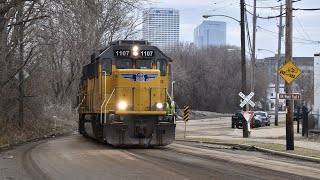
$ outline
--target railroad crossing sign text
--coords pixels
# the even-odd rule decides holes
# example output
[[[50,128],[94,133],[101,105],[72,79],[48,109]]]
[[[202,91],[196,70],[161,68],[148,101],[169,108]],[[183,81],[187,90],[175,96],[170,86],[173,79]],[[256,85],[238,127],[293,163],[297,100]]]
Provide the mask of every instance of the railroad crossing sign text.
[[[241,92],[240,91],[239,95],[243,100],[240,105],[240,107],[244,107],[248,102],[253,108],[255,105],[255,103],[254,102],[250,100],[254,95],[254,93],[252,92],[247,96],[246,96]]]

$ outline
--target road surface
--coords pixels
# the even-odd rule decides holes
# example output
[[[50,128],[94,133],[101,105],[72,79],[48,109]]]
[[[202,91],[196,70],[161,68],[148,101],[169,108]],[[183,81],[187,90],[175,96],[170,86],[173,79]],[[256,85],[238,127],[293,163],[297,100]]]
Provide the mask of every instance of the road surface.
[[[154,180],[185,179],[277,179],[306,179],[319,178],[320,170],[320,165],[315,163],[301,162],[294,163],[296,160],[274,157],[256,152],[239,151],[216,147],[211,148],[202,144],[186,143],[177,142],[171,145],[162,148],[146,149],[120,149],[105,145],[100,144],[79,135],[73,135],[69,136],[56,138],[34,142],[19,146],[14,149],[6,151],[0,153],[0,179],[27,179],[41,180],[48,179],[57,180],[63,179],[67,180],[96,179],[137,179],[145,180],[150,179]]]

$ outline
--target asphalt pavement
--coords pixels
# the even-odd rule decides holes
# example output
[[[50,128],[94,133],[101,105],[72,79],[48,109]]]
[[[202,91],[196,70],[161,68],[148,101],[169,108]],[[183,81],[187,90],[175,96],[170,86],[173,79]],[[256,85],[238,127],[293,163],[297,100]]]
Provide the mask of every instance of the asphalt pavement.
[[[72,135],[66,137],[56,138],[29,143],[8,151],[0,152],[0,170],[1,168],[0,178],[5,179],[41,180],[50,179],[78,180],[91,179],[137,179],[146,180],[153,179],[157,180],[182,179],[194,179],[199,180],[208,179],[225,179],[227,180],[250,179],[254,180],[259,179],[294,179],[315,179],[320,173],[320,164],[298,164],[294,162],[259,154],[258,152],[247,152],[231,150],[220,150],[199,146],[199,143],[193,144],[182,144],[178,142],[162,148],[144,149],[121,149],[97,143],[89,139],[84,138],[79,135]]]

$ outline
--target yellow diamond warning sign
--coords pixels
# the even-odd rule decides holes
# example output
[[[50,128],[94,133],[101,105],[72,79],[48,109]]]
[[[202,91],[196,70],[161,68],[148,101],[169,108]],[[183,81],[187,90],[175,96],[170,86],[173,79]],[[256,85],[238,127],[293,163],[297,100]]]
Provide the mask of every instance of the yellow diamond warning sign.
[[[299,68],[290,61],[288,62],[278,70],[278,74],[288,83],[290,83],[296,79],[302,72]]]

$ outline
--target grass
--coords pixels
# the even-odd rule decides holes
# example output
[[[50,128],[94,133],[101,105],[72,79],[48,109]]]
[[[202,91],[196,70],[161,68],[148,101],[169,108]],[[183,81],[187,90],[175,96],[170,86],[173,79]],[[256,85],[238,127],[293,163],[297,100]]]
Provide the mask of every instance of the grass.
[[[298,155],[306,156],[311,157],[320,158],[320,151],[304,148],[299,147],[295,147],[295,150],[286,150],[286,146],[281,144],[269,143],[259,142],[255,141],[237,140],[225,140],[210,138],[195,138],[189,137],[187,136],[185,140],[183,135],[176,135],[176,140],[180,140],[199,141],[213,143],[230,144],[239,145],[237,144],[243,145],[247,145],[254,146],[258,147],[272,150],[282,152]]]

